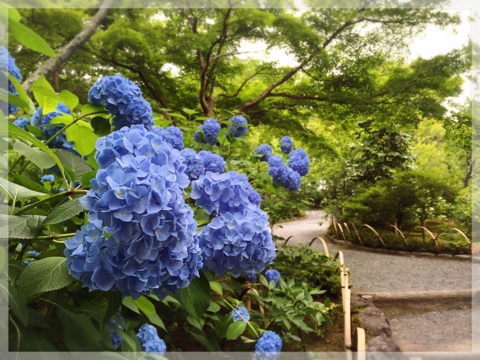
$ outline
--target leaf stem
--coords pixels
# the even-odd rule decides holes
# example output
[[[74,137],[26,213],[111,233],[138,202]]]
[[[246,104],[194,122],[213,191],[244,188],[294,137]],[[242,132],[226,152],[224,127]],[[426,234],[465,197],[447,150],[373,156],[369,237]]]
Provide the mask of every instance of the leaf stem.
[[[41,240],[52,240],[59,243],[63,243],[63,241],[55,241],[55,239],[68,238],[72,237],[76,235],[76,233],[69,233],[65,234],[53,235],[39,236],[34,239]]]
[[[76,194],[87,194],[88,190],[71,190],[56,194],[48,198],[41,200],[38,201],[28,205],[18,210],[13,215],[17,215],[25,212],[26,211],[48,202],[54,199],[55,199]]]

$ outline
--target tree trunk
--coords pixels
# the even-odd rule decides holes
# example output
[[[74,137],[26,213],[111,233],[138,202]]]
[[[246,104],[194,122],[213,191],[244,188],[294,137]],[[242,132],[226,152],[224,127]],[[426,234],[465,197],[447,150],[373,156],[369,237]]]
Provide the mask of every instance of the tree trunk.
[[[85,26],[80,33],[79,33],[66,45],[57,53],[57,59],[53,58],[49,59],[38,68],[26,79],[22,85],[26,91],[30,91],[31,86],[37,79],[43,75],[46,77],[50,76],[58,67],[68,61],[75,52],[88,41],[91,36],[92,36],[99,25],[105,18],[108,12],[110,6],[114,5],[114,0],[105,0],[101,5],[97,12],[89,22]]]

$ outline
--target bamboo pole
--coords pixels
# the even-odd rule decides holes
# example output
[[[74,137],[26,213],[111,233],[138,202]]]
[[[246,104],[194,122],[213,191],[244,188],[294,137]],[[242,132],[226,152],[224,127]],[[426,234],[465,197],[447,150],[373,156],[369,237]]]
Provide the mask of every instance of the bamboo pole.
[[[368,228],[373,231],[378,238],[382,244],[384,247],[385,245],[385,244],[383,240],[376,230],[372,227],[366,224],[363,225]]]
[[[317,239],[321,241],[323,246],[325,255],[328,257],[329,257],[329,252],[328,247],[324,239],[320,237],[315,237],[310,241],[309,246],[311,246]]]
[[[471,242],[469,238],[467,237],[465,233],[460,230],[456,228],[453,228],[453,230],[457,231],[459,233],[466,239],[469,244],[471,244]]]
[[[357,327],[357,360],[366,360],[366,344],[365,331],[362,327]]]
[[[362,246],[363,244],[363,242],[355,225],[355,224],[352,223],[352,225],[359,241]]]
[[[337,223],[338,227],[340,230],[342,234],[344,241],[347,241],[345,234],[342,227],[340,223]]]
[[[338,231],[337,229],[337,225],[336,221],[332,218],[332,222],[334,230],[336,234],[337,239],[339,239]]]
[[[428,229],[426,227],[420,226],[419,227],[423,229],[431,236],[434,241],[435,245],[438,247],[437,239],[436,238],[432,232]]]
[[[342,223],[344,224],[346,229],[349,234],[351,234],[350,230],[347,223],[346,222]]]
[[[396,234],[400,233],[400,234],[404,240],[406,245],[408,245],[407,239],[406,238],[401,230],[395,225],[389,225],[392,227],[396,230]]]

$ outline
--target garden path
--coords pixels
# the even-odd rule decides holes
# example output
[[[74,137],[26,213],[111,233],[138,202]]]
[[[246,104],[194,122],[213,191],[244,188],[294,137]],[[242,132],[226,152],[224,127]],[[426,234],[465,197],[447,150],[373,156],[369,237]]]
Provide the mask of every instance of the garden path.
[[[472,314],[471,305],[472,273],[480,274],[480,264],[474,263],[468,260],[434,256],[417,256],[409,254],[390,254],[336,244],[327,241],[328,248],[332,257],[340,250],[343,252],[346,266],[350,271],[352,293],[372,295],[375,305],[382,309],[381,303],[385,304],[385,300],[390,300],[384,307],[384,311],[391,324],[393,338],[403,351],[455,351],[470,352],[472,348]],[[325,237],[329,225],[323,211],[309,211],[304,218],[273,225],[273,234],[286,238],[293,236],[288,243],[302,242],[307,244],[316,236]],[[323,253],[323,247],[320,241],[314,241],[313,247]],[[480,280],[473,277],[475,289],[480,289]]]

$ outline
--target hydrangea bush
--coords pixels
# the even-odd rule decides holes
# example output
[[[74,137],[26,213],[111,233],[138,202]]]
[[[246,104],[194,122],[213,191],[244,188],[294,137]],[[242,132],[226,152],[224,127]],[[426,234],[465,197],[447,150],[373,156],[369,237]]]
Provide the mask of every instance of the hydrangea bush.
[[[14,155],[9,158],[11,174],[8,184],[18,196],[9,198],[11,213],[8,217],[9,224],[26,223],[22,228],[14,226],[9,234],[13,244],[10,249],[12,295],[22,307],[12,308],[11,328],[21,323],[22,333],[13,350],[39,350],[38,344],[60,351],[136,351],[162,355],[167,349],[166,341],[174,341],[170,332],[178,322],[185,324],[184,334],[194,334],[202,347],[212,351],[227,349],[224,341],[250,338],[256,342],[256,353],[281,349],[271,330],[259,328],[263,320],[256,312],[250,313],[241,301],[243,291],[235,287],[246,277],[253,282],[271,264],[276,254],[267,213],[261,207],[265,188],[254,189],[256,178],[251,172],[241,173],[243,161],[233,159],[245,149],[248,121],[242,114],[223,119],[206,118],[197,131],[187,124],[155,126],[152,109],[137,85],[119,74],[99,78],[90,89],[87,104],[81,105],[75,95],[66,91],[56,94],[45,78],[39,78],[32,88],[37,107],[11,108],[8,129]],[[290,155],[289,166],[272,154],[272,146],[264,144],[251,151],[253,162],[259,153],[271,169],[272,183],[295,191],[300,185],[300,174],[305,172],[306,156]],[[52,338],[37,327],[40,319],[30,322],[28,312],[57,325]],[[20,80],[22,76],[4,49],[4,69]],[[38,343],[28,342],[29,336],[41,338]],[[21,100],[30,104],[26,94],[20,94]],[[243,345],[254,350],[250,340]],[[264,285],[260,292],[273,290]],[[52,280],[45,284],[45,276]]]

